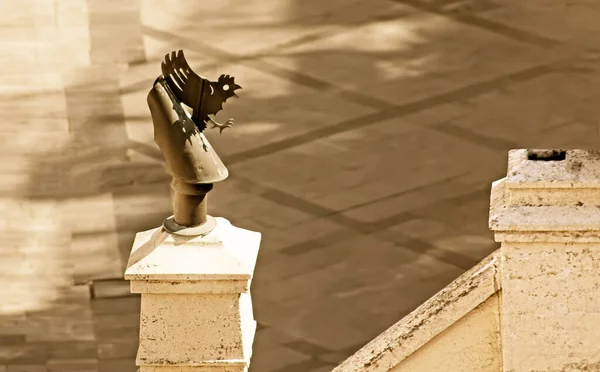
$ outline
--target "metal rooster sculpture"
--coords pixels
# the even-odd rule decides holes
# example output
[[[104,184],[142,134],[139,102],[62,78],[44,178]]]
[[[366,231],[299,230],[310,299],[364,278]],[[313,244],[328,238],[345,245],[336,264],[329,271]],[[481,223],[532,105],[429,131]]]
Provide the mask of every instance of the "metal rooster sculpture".
[[[227,75],[221,75],[216,82],[210,81],[206,78],[197,75],[191,68],[187,62],[182,50],[165,55],[165,59],[161,65],[162,73],[173,93],[179,101],[187,105],[193,110],[192,115],[192,120],[200,132],[206,129],[209,122],[212,124],[212,128],[219,128],[220,134],[226,128],[231,128],[234,124],[234,120],[231,118],[224,123],[218,123],[208,115],[215,115],[223,109],[223,104],[231,97],[238,97],[234,91],[242,88],[239,85],[235,84],[234,77]]]
[[[220,132],[233,126],[233,118],[222,124],[215,121],[208,115],[215,115],[223,109],[223,105],[230,97],[237,97],[235,91],[241,88],[230,75],[221,75],[215,83],[198,75],[191,69],[185,58],[182,50],[166,54],[161,66],[162,74],[155,81],[147,96],[147,100],[154,128],[154,139],[164,156],[166,169],[173,178],[171,185],[173,192],[173,215],[165,220],[164,226],[167,231],[183,235],[200,235],[208,233],[216,224],[215,219],[207,215],[206,194],[212,189],[213,184],[225,180],[229,174],[227,169],[203,133],[209,123],[215,128],[219,128]],[[192,109],[191,115],[185,106]]]

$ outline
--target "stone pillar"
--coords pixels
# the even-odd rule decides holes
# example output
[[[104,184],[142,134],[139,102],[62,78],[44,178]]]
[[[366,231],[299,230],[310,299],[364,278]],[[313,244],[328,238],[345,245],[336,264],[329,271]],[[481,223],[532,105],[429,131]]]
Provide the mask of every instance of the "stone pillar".
[[[240,372],[248,370],[256,324],[253,314],[249,289],[259,248],[260,234],[232,226],[226,219],[216,218],[216,227],[205,236],[186,236],[169,233],[162,227],[137,234],[124,278],[131,281],[131,292],[141,294],[140,342],[136,361],[140,372]]]
[[[514,150],[509,153],[508,177],[493,183],[490,216],[490,226],[501,245],[502,294],[501,298],[503,363],[505,372],[530,371],[544,372],[555,371],[600,371],[600,152],[580,150],[557,151]]]

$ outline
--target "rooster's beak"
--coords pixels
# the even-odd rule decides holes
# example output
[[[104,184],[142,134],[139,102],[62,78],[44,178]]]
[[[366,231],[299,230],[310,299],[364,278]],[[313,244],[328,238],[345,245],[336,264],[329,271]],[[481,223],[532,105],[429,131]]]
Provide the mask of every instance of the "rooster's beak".
[[[236,84],[235,83],[234,88],[233,97],[235,98],[239,98],[239,97],[235,92],[235,90],[241,90],[242,88],[242,87]]]

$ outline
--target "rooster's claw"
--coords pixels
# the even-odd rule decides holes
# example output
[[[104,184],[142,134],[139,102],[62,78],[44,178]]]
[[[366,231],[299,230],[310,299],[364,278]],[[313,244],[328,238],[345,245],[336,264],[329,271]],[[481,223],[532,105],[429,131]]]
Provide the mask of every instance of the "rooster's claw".
[[[212,127],[210,128],[219,128],[220,135],[222,132],[225,128],[230,128],[234,126],[234,119],[229,119],[224,123],[222,124],[215,121],[211,119]]]

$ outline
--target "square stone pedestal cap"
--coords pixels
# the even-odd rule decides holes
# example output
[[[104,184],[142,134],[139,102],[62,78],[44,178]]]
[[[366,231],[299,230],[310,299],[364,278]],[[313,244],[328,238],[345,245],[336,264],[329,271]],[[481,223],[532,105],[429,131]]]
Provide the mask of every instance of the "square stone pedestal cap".
[[[247,291],[255,266],[261,237],[260,233],[235,227],[225,218],[216,218],[217,222],[215,229],[206,236],[192,237],[174,235],[165,231],[162,227],[138,233],[135,239],[125,275],[125,279],[131,281],[131,289],[133,293],[241,293]]]
[[[216,217],[216,227],[206,236],[185,236],[168,233],[162,227],[137,234],[124,278],[130,280],[132,293],[141,293],[140,339],[136,362],[142,372],[174,371],[187,372],[246,371],[249,364],[256,325],[253,314],[249,289],[260,245],[260,234],[232,226],[226,219]]]
[[[507,177],[495,182],[492,187],[490,215],[490,228],[500,234],[511,232],[549,232],[553,231],[568,232],[577,232],[578,240],[588,234],[597,235],[596,231],[600,231],[600,214],[597,210],[600,206],[600,152],[595,150],[539,150],[540,153],[560,154],[562,156],[531,157],[532,150],[512,150],[509,154],[509,167]],[[551,233],[544,236],[551,237]]]

